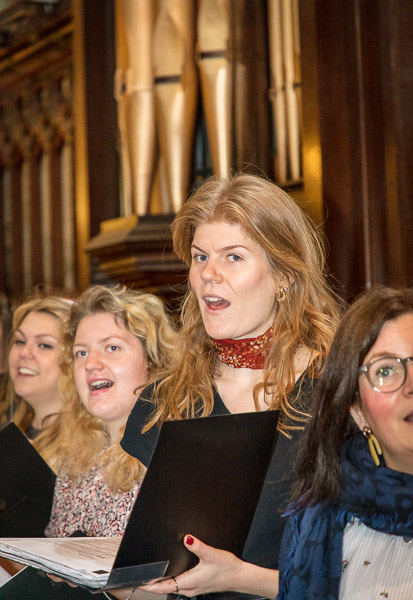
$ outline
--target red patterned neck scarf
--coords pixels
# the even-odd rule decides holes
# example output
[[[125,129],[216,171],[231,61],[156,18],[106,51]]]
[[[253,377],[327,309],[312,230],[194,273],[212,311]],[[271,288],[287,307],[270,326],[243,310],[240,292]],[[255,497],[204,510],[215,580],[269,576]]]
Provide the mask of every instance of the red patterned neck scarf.
[[[270,328],[263,334],[254,338],[247,338],[235,340],[231,339],[224,339],[220,340],[211,338],[218,356],[219,360],[225,364],[235,368],[263,369],[266,357],[271,343],[273,330]]]

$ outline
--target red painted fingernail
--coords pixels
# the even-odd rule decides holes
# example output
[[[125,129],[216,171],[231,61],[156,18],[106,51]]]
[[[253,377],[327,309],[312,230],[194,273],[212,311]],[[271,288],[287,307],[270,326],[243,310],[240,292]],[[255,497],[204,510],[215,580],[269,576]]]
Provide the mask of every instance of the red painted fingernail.
[[[193,536],[192,538],[189,534],[186,539],[186,544],[189,545],[193,545],[194,541]]]

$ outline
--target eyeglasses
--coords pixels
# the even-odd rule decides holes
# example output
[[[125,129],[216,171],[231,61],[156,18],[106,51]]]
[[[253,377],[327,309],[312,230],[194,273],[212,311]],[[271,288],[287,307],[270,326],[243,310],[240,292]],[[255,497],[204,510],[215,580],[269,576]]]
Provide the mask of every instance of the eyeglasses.
[[[378,392],[387,393],[395,392],[402,387],[405,382],[407,373],[407,363],[413,360],[413,356],[404,358],[391,356],[387,357],[380,357],[359,368],[359,373],[364,373],[373,389]]]

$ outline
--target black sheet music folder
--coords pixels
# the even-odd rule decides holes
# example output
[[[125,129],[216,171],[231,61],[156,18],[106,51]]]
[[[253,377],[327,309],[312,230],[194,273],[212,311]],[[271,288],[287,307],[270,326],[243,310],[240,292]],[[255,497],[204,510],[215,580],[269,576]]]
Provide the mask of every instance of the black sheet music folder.
[[[241,556],[275,446],[277,435],[278,411],[265,411],[167,422],[163,423],[148,469],[137,497],[106,584],[96,588],[85,582],[83,589],[95,594],[105,591],[141,585],[149,581],[178,575],[196,564],[198,559],[183,545],[184,534],[191,533],[206,543]],[[37,587],[42,585],[33,569],[26,569],[0,588],[0,599],[8,600],[8,596],[2,596],[2,591],[16,592],[24,578],[25,586],[33,576]],[[58,590],[49,585],[46,598],[59,597]]]
[[[206,543],[241,556],[275,446],[279,411],[264,411],[166,422],[162,425],[157,443],[146,475],[132,511],[107,584],[95,592],[142,584],[153,579],[176,576],[197,564],[197,558],[184,547],[183,540],[185,534],[191,533]]]
[[[53,499],[55,480],[55,475],[27,438],[14,423],[10,423],[0,431],[0,537],[43,537],[45,528],[49,520]]]

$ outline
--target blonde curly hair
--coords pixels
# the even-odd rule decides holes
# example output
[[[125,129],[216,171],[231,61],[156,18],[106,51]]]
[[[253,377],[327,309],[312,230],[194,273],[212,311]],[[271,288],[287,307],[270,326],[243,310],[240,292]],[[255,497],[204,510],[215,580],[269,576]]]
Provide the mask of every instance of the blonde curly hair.
[[[71,478],[76,478],[89,471],[99,460],[102,465],[105,481],[113,492],[124,492],[130,490],[144,474],[144,469],[140,462],[123,451],[119,443],[123,430],[119,432],[119,439],[114,441],[108,446],[108,437],[104,422],[87,411],[79,397],[73,375],[74,365],[73,346],[78,326],[84,317],[98,313],[109,313],[141,342],[148,360],[148,377],[157,370],[174,361],[176,345],[175,340],[175,330],[161,300],[154,295],[140,292],[122,286],[108,287],[97,285],[86,290],[73,305],[63,328],[63,344],[59,362],[62,372],[59,388],[63,406],[60,417],[49,430],[37,438],[35,444],[44,457],[56,470],[63,464]],[[50,437],[54,437],[54,442],[50,444]]]

